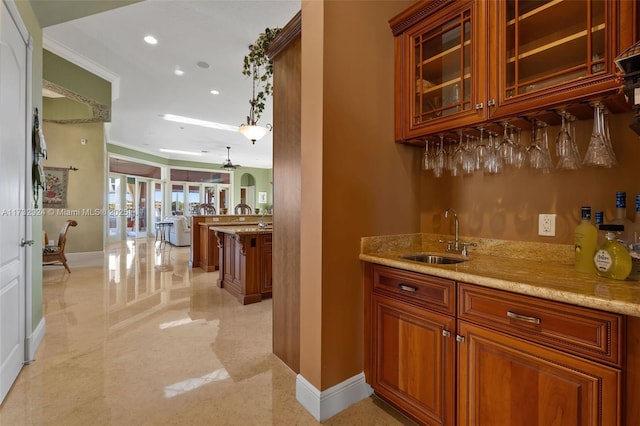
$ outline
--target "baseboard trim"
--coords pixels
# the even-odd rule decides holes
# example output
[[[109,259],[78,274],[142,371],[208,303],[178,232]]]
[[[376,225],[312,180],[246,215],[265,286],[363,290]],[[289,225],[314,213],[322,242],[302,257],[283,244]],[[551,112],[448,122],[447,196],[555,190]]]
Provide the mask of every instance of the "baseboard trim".
[[[45,336],[46,329],[46,325],[45,318],[41,318],[41,319],[34,331],[25,339],[25,363],[32,363],[35,359],[35,354],[37,350],[42,342]]]
[[[360,373],[336,385],[321,392],[300,374],[297,375],[296,384],[296,398],[307,411],[312,414],[317,421],[323,421],[337,414],[352,405],[370,396],[373,392],[372,388],[366,383],[364,373]]]

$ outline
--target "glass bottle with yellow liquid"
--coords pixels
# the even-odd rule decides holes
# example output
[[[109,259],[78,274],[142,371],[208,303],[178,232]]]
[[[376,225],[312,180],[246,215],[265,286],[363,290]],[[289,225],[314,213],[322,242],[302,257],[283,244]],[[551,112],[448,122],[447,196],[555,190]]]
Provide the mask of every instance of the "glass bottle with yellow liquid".
[[[594,255],[593,259],[597,274],[603,277],[621,280],[627,279],[632,269],[632,262],[631,257],[628,251],[617,239],[618,235],[624,232],[624,226],[620,225],[610,224],[608,225],[600,225],[600,229],[606,231],[606,239],[600,246]]]
[[[598,233],[596,228],[591,222],[591,207],[584,205],[581,209],[581,222],[576,226],[574,234],[575,240],[575,271],[585,273],[596,273],[596,269],[593,261],[593,257],[597,247],[597,241]]]

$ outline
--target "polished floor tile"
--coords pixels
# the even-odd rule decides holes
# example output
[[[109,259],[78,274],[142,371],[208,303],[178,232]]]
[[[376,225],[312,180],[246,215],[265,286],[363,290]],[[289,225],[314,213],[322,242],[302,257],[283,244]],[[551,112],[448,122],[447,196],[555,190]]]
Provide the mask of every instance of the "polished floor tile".
[[[153,240],[131,239],[126,242],[107,246],[104,267],[74,267],[71,262],[72,273],[68,274],[60,267],[45,267],[43,274],[43,295],[46,335],[33,363],[24,368],[0,409],[0,425],[314,425],[319,424],[295,399],[295,373],[271,353],[271,300],[243,306],[225,291],[215,286],[217,272],[208,273],[188,267],[189,248],[171,247],[161,251],[156,250]],[[323,423],[329,425],[387,425],[410,424],[406,419],[373,396],[358,403]]]

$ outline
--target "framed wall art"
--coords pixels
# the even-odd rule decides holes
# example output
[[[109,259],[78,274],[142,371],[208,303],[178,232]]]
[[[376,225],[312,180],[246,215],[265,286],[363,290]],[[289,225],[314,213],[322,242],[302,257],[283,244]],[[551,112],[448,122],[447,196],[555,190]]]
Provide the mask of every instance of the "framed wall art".
[[[258,194],[258,203],[262,203],[261,204],[267,203],[267,192],[260,191]]]
[[[43,198],[43,208],[67,208],[67,192],[68,168],[44,167],[45,177],[45,188]]]

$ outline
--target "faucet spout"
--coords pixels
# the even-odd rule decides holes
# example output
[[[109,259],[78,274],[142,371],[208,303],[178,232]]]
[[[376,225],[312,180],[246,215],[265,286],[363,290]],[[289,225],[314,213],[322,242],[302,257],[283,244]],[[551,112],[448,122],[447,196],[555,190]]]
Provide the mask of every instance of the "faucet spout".
[[[460,251],[459,229],[459,223],[457,214],[455,210],[451,208],[447,208],[444,214],[445,218],[448,218],[450,211],[453,215],[455,226],[455,233],[454,246],[453,250],[456,251]]]

